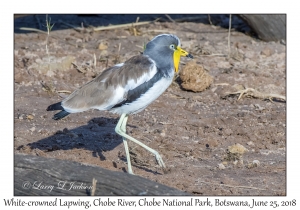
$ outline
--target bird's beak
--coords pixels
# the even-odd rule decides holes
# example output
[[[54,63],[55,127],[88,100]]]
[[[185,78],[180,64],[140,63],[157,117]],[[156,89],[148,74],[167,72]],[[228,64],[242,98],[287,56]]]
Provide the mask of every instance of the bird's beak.
[[[177,74],[180,60],[181,55],[182,56],[184,56],[192,59],[193,57],[193,56],[184,50],[179,47],[177,47],[177,48],[174,52],[173,56],[174,64],[175,71]]]

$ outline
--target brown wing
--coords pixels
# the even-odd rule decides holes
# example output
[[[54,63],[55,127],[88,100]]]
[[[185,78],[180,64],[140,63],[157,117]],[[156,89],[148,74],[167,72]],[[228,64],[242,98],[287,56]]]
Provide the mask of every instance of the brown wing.
[[[135,88],[137,86],[141,83],[150,79],[151,75],[155,75],[149,71],[156,71],[156,68],[151,68],[155,65],[153,61],[146,56],[140,55],[132,57],[128,60],[122,65],[117,65],[105,70],[93,80],[87,83],[75,91],[68,97],[64,101],[63,99],[62,105],[66,111],[73,113],[87,110],[91,108],[96,108],[102,110],[107,110],[124,100],[126,100],[126,96],[129,89]],[[130,86],[128,86],[128,81],[130,81]]]

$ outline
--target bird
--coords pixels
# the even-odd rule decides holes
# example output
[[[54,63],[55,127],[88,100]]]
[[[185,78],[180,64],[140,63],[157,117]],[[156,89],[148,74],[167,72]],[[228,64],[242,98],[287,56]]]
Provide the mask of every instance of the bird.
[[[181,43],[179,38],[173,34],[161,34],[156,36],[145,45],[144,51],[139,54],[132,57],[123,63],[117,64],[105,70],[95,78],[76,90],[60,102],[48,106],[47,111],[61,110],[52,117],[53,120],[59,120],[72,113],[76,113],[86,111],[90,109],[106,110],[121,115],[114,131],[122,137],[126,155],[128,172],[130,174],[134,174],[132,169],[127,141],[127,139],[139,145],[154,155],[158,164],[165,171],[166,167],[159,153],[126,133],[126,128],[127,120],[129,115],[138,113],[142,111],[162,94],[171,84],[175,75],[178,71],[181,56],[187,57],[193,60],[193,56],[181,48]]]

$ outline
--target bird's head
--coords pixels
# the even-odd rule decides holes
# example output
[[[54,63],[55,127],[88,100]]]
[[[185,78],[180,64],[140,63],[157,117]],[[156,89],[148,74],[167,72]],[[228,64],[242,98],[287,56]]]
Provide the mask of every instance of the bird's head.
[[[193,58],[193,56],[181,48],[181,44],[179,39],[177,36],[170,34],[162,34],[155,37],[149,42],[148,42],[146,46],[143,54],[147,55],[156,62],[158,67],[164,67],[169,65],[173,65],[174,67],[175,72],[178,72],[178,68],[181,56],[190,57],[188,58]]]

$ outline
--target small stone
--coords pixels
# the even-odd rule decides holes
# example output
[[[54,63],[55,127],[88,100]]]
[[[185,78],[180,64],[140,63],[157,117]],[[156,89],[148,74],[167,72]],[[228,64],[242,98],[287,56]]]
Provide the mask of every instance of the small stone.
[[[266,47],[261,51],[261,55],[264,55],[268,57],[273,54],[273,52],[270,48]]]
[[[28,116],[27,114],[27,119],[30,120],[34,119],[34,116],[30,114]]]
[[[213,92],[215,92],[218,88],[219,87],[215,87],[210,90]]]
[[[106,50],[108,47],[108,45],[102,42],[101,42],[98,47],[99,50]]]
[[[239,49],[243,48],[243,44],[240,42],[236,42],[234,45],[235,47]]]
[[[255,167],[258,167],[260,165],[260,161],[256,160],[255,160],[252,162]]]
[[[251,141],[250,141],[246,143],[248,144],[246,145],[253,146],[254,146],[254,143]]]
[[[236,143],[238,144],[235,144],[231,146],[228,147],[228,151],[231,153],[235,154],[239,154],[241,155],[245,153],[247,151],[248,151],[245,147],[240,144]]]
[[[252,161],[254,162],[248,164],[247,167],[247,168],[251,169],[252,168],[258,167],[260,164],[261,163],[257,160]]]
[[[218,168],[222,170],[226,168],[225,167],[221,162],[219,165],[218,163]]]
[[[261,111],[265,109],[265,108],[259,105],[260,104],[256,104],[254,105],[256,108],[256,110]]]
[[[165,137],[166,134],[163,132],[159,134],[163,137]]]
[[[35,127],[31,127],[33,128],[29,129],[31,132],[34,132],[36,128]]]

